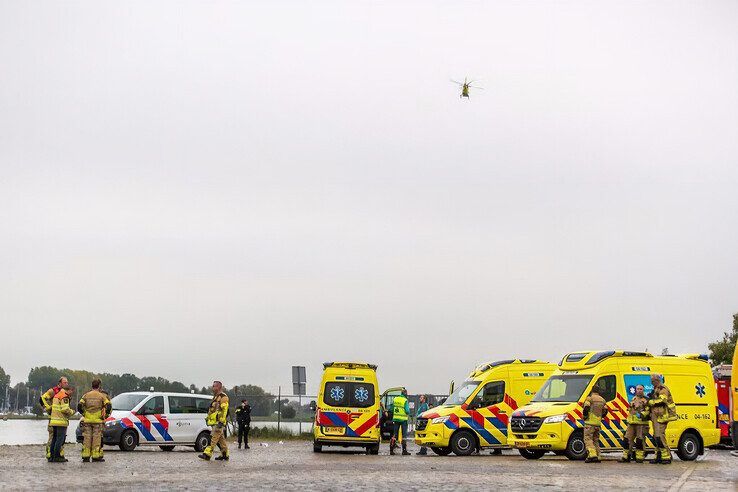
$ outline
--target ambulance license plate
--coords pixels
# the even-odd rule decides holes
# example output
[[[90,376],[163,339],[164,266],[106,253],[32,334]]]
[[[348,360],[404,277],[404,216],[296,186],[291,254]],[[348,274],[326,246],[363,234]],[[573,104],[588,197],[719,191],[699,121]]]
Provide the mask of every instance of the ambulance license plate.
[[[529,447],[529,442],[523,441],[519,441],[515,443],[515,447],[518,448],[525,448]]]
[[[346,430],[342,427],[324,427],[324,433],[327,435],[344,435],[345,431]]]

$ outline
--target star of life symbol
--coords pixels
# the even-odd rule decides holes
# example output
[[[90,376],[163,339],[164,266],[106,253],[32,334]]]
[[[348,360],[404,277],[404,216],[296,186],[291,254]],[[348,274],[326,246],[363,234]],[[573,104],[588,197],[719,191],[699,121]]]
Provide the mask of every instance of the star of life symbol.
[[[629,386],[628,391],[631,395],[635,395],[636,391],[636,387],[634,386]]]
[[[695,385],[696,394],[701,398],[705,396],[705,386],[701,383],[697,383],[699,384]]]
[[[358,401],[363,403],[364,402],[368,400],[369,396],[369,392],[363,387],[358,387],[355,391],[354,398]]]
[[[336,386],[331,389],[330,393],[333,400],[338,401],[342,400],[344,396],[344,389],[338,386]]]

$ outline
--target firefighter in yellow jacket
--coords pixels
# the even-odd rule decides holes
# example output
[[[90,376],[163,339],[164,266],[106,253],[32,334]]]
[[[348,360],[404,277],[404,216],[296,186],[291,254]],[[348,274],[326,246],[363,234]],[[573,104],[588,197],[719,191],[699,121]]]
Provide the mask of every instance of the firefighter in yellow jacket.
[[[638,463],[642,463],[644,458],[644,444],[643,440],[648,431],[649,417],[648,401],[644,394],[644,389],[643,385],[637,385],[635,389],[635,394],[631,400],[628,407],[627,428],[625,434],[623,445],[623,456],[620,461],[624,463],[629,462],[634,459]]]
[[[668,423],[678,419],[676,412],[676,406],[673,401],[670,391],[663,383],[661,374],[652,374],[651,379],[654,389],[649,395],[648,405],[650,410],[654,441],[656,446],[656,457],[649,463],[656,464],[670,464],[672,460],[671,453],[665,433]]]
[[[584,440],[587,451],[586,463],[600,463],[599,435],[601,426],[601,420],[607,413],[606,403],[605,399],[600,396],[601,390],[596,384],[590,394],[586,399],[583,406],[584,428]]]
[[[39,402],[44,409],[47,415],[51,415],[53,398],[61,389],[69,389],[68,379],[63,376],[58,381],[57,385],[54,386],[41,395]],[[50,424],[47,426],[48,438],[46,448],[46,455],[47,461],[51,456],[51,444],[53,436],[53,428]],[[62,445],[59,456],[64,457],[64,449]]]
[[[89,392],[85,393],[79,401],[77,409],[83,419],[80,424],[82,426],[83,444],[81,456],[83,462],[100,462],[105,461],[103,456],[102,439],[104,421],[111,412],[112,407],[111,403],[106,394],[100,390],[101,383],[100,379],[94,379],[91,384],[92,388]]]
[[[206,424],[211,426],[211,438],[210,445],[206,447],[203,453],[197,456],[205,460],[210,460],[212,456],[214,448],[217,444],[221,452],[220,456],[216,457],[215,460],[229,460],[229,456],[227,442],[224,435],[229,406],[229,399],[224,391],[221,381],[214,381],[212,388],[214,397],[211,401],[206,420]]]
[[[61,389],[53,396],[50,420],[50,425],[53,430],[50,453],[49,462],[66,462],[69,460],[60,455],[61,450],[66,440],[67,430],[70,417],[75,413],[69,404],[72,389]]]

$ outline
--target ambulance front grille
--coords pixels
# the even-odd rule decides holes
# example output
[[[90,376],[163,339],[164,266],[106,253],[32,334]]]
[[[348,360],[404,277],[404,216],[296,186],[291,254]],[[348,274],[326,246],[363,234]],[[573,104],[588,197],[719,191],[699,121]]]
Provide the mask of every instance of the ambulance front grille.
[[[539,417],[512,417],[510,422],[511,430],[516,433],[534,433],[538,431],[542,424],[542,419]]]

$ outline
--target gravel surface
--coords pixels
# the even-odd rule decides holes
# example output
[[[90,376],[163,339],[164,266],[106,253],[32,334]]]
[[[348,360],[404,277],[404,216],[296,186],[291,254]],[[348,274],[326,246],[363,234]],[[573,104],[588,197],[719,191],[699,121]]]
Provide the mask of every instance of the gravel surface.
[[[0,490],[40,489],[95,490],[147,489],[170,490],[178,489],[201,490],[227,489],[328,490],[420,490],[447,489],[480,490],[504,489],[508,490],[624,488],[646,490],[738,490],[738,459],[726,451],[711,450],[697,462],[681,462],[676,458],[672,465],[619,464],[614,453],[602,464],[586,464],[551,455],[538,460],[526,460],[513,451],[507,451],[501,456],[482,455],[469,457],[409,456],[390,456],[384,444],[379,456],[368,456],[341,450],[314,454],[310,442],[270,442],[267,447],[256,445],[249,451],[233,449],[230,462],[202,462],[190,448],[177,448],[170,453],[154,448],[141,448],[133,452],[123,452],[106,448],[106,462],[85,464],[80,461],[78,445],[67,444],[66,451],[69,462],[62,464],[47,463],[43,456],[43,446],[0,446]]]

